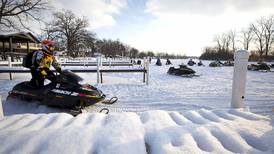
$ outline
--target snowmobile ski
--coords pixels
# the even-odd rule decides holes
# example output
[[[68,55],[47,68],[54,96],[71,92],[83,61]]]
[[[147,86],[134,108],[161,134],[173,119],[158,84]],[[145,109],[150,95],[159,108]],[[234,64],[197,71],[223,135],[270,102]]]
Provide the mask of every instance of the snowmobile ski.
[[[115,104],[113,103],[117,102],[118,98],[117,97],[113,97],[108,100],[103,100],[97,103],[106,104]]]
[[[109,109],[107,108],[103,108],[98,112],[108,114],[109,113]]]
[[[183,77],[190,78],[194,77],[198,77],[202,75],[200,74],[188,74],[184,75],[180,75]]]

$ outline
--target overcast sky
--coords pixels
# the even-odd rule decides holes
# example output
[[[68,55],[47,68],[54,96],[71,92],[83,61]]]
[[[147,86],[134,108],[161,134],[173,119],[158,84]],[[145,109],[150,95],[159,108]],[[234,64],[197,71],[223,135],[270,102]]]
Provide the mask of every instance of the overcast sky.
[[[71,10],[80,17],[83,16],[88,17],[90,25],[89,29],[96,33],[98,38],[103,38],[118,39],[123,42],[142,51],[146,51],[150,50],[162,52],[185,54],[189,56],[199,56],[205,46],[212,45],[214,35],[233,30],[241,30],[260,17],[274,14],[274,0],[76,0],[72,1],[64,0],[54,0],[54,5],[57,10],[62,9],[66,9]]]

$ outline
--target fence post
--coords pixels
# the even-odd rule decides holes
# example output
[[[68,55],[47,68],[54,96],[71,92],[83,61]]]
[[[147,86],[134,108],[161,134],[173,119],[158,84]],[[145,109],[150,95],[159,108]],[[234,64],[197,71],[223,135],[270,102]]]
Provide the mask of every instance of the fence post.
[[[11,67],[12,67],[11,57],[8,57],[8,66]],[[10,77],[10,80],[14,79],[13,78],[12,73],[9,73]]]
[[[109,58],[109,66],[111,69],[111,60],[113,59]]]
[[[146,69],[146,57],[143,58],[143,63],[141,64],[141,66],[143,69]],[[143,83],[145,83],[146,82],[146,72],[144,71],[144,73],[143,73]],[[142,65],[143,64],[143,65]]]
[[[103,65],[103,59],[101,55],[100,56],[100,67],[104,66]]]
[[[149,57],[147,57],[145,65],[146,67],[145,66],[146,72],[146,85],[148,85],[149,79]]]
[[[1,95],[0,98],[0,118],[3,118],[4,116],[4,114],[2,104]]]
[[[248,60],[249,56],[249,52],[246,50],[239,50],[234,53],[234,66],[233,79],[232,92],[231,107],[234,108],[245,108],[244,102],[245,94],[246,79],[247,71]]]
[[[98,54],[96,58],[97,68],[97,84],[100,84],[100,58],[99,60],[100,56]]]
[[[84,59],[83,63],[84,61],[84,66],[86,66],[86,61],[87,61],[85,57]]]

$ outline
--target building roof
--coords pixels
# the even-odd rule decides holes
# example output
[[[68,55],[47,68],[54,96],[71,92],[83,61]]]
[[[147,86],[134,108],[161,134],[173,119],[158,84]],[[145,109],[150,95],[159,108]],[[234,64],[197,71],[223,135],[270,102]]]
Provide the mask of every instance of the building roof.
[[[28,32],[19,32],[17,33],[0,33],[0,40],[1,42],[5,41],[3,42],[8,42],[11,37],[13,42],[14,43],[28,43],[26,42],[33,43],[40,43],[40,42],[32,33]]]

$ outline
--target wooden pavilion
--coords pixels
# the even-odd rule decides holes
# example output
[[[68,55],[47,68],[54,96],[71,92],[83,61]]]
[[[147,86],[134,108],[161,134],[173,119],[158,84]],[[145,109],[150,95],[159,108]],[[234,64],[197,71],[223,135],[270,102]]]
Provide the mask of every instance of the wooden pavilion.
[[[20,32],[16,33],[11,33],[1,34],[0,32],[0,54],[3,60],[7,58],[7,56],[11,56],[13,62],[15,56],[16,57],[20,57],[24,55],[32,50],[36,50],[39,49],[39,44],[40,42],[32,33],[28,32]]]

